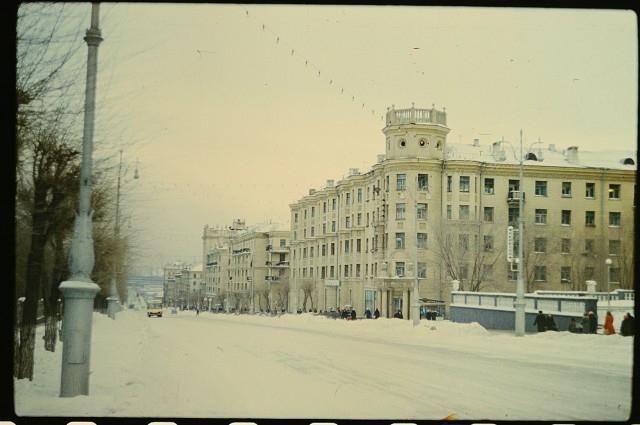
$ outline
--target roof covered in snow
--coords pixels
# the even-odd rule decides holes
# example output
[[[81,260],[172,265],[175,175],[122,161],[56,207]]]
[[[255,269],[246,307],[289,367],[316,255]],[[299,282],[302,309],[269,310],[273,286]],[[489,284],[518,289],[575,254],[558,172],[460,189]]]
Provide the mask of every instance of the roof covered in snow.
[[[523,155],[526,164],[534,164],[542,166],[600,168],[627,170],[637,170],[637,151],[621,150],[604,150],[595,151],[581,150],[576,146],[565,148],[558,148],[552,144],[546,146],[536,143],[528,148],[523,146]],[[519,144],[502,141],[495,142],[490,144],[482,144],[477,140],[472,144],[447,144],[446,160],[463,160],[476,161],[497,164],[520,164],[520,149]]]

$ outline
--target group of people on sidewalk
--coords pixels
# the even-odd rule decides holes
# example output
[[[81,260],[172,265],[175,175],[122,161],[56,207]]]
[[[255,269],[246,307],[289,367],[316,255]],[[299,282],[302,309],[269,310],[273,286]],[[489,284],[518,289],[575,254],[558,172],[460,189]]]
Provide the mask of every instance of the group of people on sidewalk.
[[[598,327],[597,317],[591,309],[584,314],[580,323],[579,323],[572,317],[567,330],[572,333],[596,334]],[[545,314],[541,311],[539,311],[533,323],[537,328],[538,332],[553,331],[559,331],[551,314]],[[633,316],[627,312],[623,319],[620,330],[620,335],[625,336],[633,336],[635,333],[635,320]],[[616,333],[613,323],[614,318],[611,312],[607,311],[603,325],[603,335],[612,335]]]

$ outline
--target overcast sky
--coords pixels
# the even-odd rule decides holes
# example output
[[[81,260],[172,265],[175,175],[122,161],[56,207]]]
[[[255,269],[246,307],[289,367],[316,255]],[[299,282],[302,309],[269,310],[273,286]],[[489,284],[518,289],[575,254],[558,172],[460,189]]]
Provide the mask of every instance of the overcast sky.
[[[264,5],[101,3],[100,24],[104,41],[99,48],[96,135],[103,151],[124,149],[124,160],[132,169],[139,160],[140,180],[125,180],[122,202],[123,214],[139,232],[145,263],[156,267],[178,260],[201,263],[203,225],[228,226],[234,218],[243,218],[250,225],[271,221],[289,225],[289,205],[307,194],[310,188],[320,189],[328,179],[340,180],[353,167],[366,172],[384,150],[383,117],[388,107],[446,108],[450,143],[471,143],[475,137],[487,145],[500,138],[517,142],[522,128],[525,145],[539,140],[562,149],[576,144],[582,151],[615,148],[637,150],[637,17],[629,10],[598,10],[443,7]],[[108,127],[109,140],[101,140],[100,129]],[[90,4],[81,4],[87,11],[85,28],[89,27]],[[118,120],[101,121],[101,117],[115,115]]]

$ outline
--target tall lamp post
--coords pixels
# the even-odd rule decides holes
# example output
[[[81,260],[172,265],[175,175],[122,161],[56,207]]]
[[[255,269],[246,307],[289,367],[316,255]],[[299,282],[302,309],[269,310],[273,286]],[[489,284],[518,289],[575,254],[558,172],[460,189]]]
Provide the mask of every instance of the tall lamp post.
[[[71,243],[69,262],[70,280],[61,283],[59,288],[64,298],[63,333],[64,342],[63,346],[60,397],[73,397],[79,395],[89,395],[89,379],[92,320],[94,299],[100,288],[91,279],[95,256],[92,233],[92,218],[93,212],[91,207],[93,135],[94,131],[97,70],[97,56],[99,44],[103,41],[99,27],[99,3],[92,3],[91,24],[84,38],[88,46],[87,69],[84,114],[83,140],[78,209],[75,216],[74,231]]]
[[[612,262],[611,258],[606,258],[605,263],[607,266],[607,308],[610,312],[610,270],[612,263]]]
[[[514,303],[515,311],[515,336],[524,336],[525,332],[525,309],[524,290],[523,273],[524,269],[523,246],[523,223],[524,219],[523,214],[524,183],[523,174],[523,163],[522,130],[520,130],[520,149],[519,172],[519,186],[520,191],[519,196],[518,225],[518,238],[519,242],[518,251],[517,274],[517,282],[516,299]]]

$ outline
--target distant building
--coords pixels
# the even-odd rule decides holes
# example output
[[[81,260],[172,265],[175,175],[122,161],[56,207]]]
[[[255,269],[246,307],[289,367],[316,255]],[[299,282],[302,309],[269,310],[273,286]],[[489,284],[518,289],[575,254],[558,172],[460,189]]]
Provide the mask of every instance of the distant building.
[[[386,152],[365,174],[354,168],[339,182],[330,181],[320,190],[310,189],[309,194],[291,205],[291,308],[330,310],[351,305],[361,317],[365,310],[379,308],[384,317],[391,317],[398,309],[408,319],[416,282],[420,298],[449,301],[452,280],[460,281],[460,290],[516,292],[516,262],[506,260],[517,257],[517,218],[522,212],[524,221],[525,291],[546,290],[586,290],[586,280],[607,281],[606,258],[613,259],[609,277],[613,288],[633,288],[635,188],[637,152],[608,150],[599,152],[580,151],[576,145],[563,150],[536,142],[525,147],[521,158],[519,141],[496,141],[484,146],[477,138],[472,144],[449,145],[446,111],[413,108],[387,111],[384,129]],[[515,227],[515,244],[507,244],[508,226]],[[521,159],[523,164],[524,182],[518,179]],[[523,212],[518,211],[520,196],[524,201]]]
[[[203,265],[193,265],[180,262],[175,262],[164,266],[164,302],[166,306],[179,307],[183,309],[188,308],[194,308],[202,304],[202,297],[204,293],[204,288],[202,276]]]
[[[288,309],[289,275],[289,243],[290,233],[289,229],[280,228],[279,224],[267,224],[249,228],[245,224],[243,220],[235,220],[233,225],[227,229],[216,229],[205,226],[203,234],[203,254],[204,260],[203,279],[205,283],[205,305],[210,305],[212,309],[224,309],[228,311],[271,311],[277,309]]]

